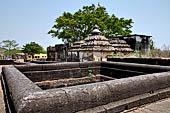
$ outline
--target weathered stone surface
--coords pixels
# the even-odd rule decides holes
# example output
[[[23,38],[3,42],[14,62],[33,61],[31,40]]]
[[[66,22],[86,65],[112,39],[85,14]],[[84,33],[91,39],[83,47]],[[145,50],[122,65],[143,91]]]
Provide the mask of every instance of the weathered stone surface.
[[[80,112],[84,112],[86,113],[87,111],[98,110],[93,112],[100,112],[100,108],[104,108],[107,113],[117,113],[125,110],[130,109],[134,107],[141,106],[141,105],[151,103],[157,101],[160,94],[163,94],[167,92],[170,92],[170,88],[166,88],[168,89],[165,89],[158,91],[153,94],[152,94],[147,93],[139,95],[124,99],[109,103],[104,105],[98,106],[94,108],[92,108],[85,110],[84,110]],[[163,99],[166,97],[161,97],[161,99]]]
[[[83,77],[88,76],[88,71],[91,70],[93,71],[91,72],[95,75],[100,73],[100,67],[90,67],[88,68],[78,68],[62,69],[55,70],[43,71],[33,71],[23,72],[26,76],[34,82],[36,82],[48,80],[54,80],[66,78],[72,77],[76,78],[79,77]]]
[[[135,71],[149,73],[156,73],[161,72],[170,71],[170,67],[168,66],[160,66],[154,65],[140,64],[130,63],[116,62],[101,62],[101,67],[108,67],[121,69]]]
[[[101,75],[97,75],[89,77],[88,76],[80,78],[71,78],[65,79],[53,80],[49,80],[40,82],[36,82],[34,83],[40,87],[40,88],[45,89],[58,88],[71,86],[85,84],[98,82],[103,81],[109,80],[113,80],[113,78],[109,78]]]
[[[23,66],[9,67],[3,68],[3,77],[6,82],[9,89],[10,97],[14,104],[15,108],[18,113],[44,113],[48,112],[53,113],[59,113],[61,112],[66,113],[70,113],[82,111],[83,112],[87,111],[92,112],[94,109],[94,112],[117,112],[144,104],[156,101],[163,98],[170,97],[170,89],[168,89],[170,86],[170,71],[170,67],[164,66],[157,66],[138,64],[123,63],[105,62],[86,62],[84,63],[73,63],[73,66],[69,63],[46,65]],[[125,74],[131,74],[126,76],[127,78],[96,83],[80,85],[62,88],[58,88],[46,90],[41,89],[32,82],[33,81],[56,80],[54,79],[67,78],[74,77],[74,78],[86,76],[88,75],[88,70],[92,70],[93,74],[97,74],[106,72],[110,72],[107,70],[101,70],[102,67],[109,68],[114,68],[121,72],[122,70]],[[147,75],[136,76],[139,72],[138,71]],[[112,77],[114,77],[114,73],[111,69],[112,73]],[[133,72],[137,73],[136,75],[130,75],[134,73]],[[155,73],[151,75],[147,73]],[[16,70],[17,67],[20,71]],[[24,74],[20,73],[23,72]],[[160,72],[156,73],[153,72]],[[136,77],[129,77],[134,76]],[[130,72],[126,73],[125,72]]]
[[[67,98],[67,93],[66,95],[65,91],[61,90],[52,89],[50,90],[43,91],[37,92],[35,92],[31,94],[26,97],[23,98],[24,106],[22,106],[22,109],[19,109],[18,113],[70,113],[72,112],[70,106],[69,102]]]
[[[109,81],[103,82],[109,86],[111,93],[112,91],[113,101],[115,101],[119,100],[133,96],[142,94],[147,93],[151,93],[159,89],[161,89],[166,88],[170,86],[170,81],[168,81],[170,74],[170,72],[164,72],[166,73],[161,73],[146,75],[139,76],[127,78],[119,79],[114,81]],[[160,77],[160,82],[159,80]]]
[[[95,107],[99,105],[106,104],[109,102],[110,102],[111,94],[111,93],[107,85],[98,83],[92,83],[94,84],[90,84],[84,85],[76,86],[65,88],[61,88],[64,90],[65,90],[68,96],[69,101],[71,106],[72,111],[74,112],[79,111],[81,110],[90,108]]]
[[[28,71],[42,71],[42,65],[17,65],[15,66],[19,71],[23,72]]]
[[[170,109],[170,98],[167,99],[161,100],[154,103],[148,104],[141,107],[137,107],[133,109],[127,110],[121,113],[169,113]]]
[[[25,95],[26,96],[35,91],[41,91],[41,89],[37,86],[20,72],[14,67],[12,66],[8,66],[10,67],[4,67],[3,70],[4,75],[3,75],[5,78],[8,85],[9,91],[12,99],[15,106],[16,112],[22,105],[21,106],[22,99]]]
[[[88,109],[83,111],[79,111],[75,113],[107,113],[105,108],[102,106],[98,106],[100,107],[94,107],[96,108]]]
[[[12,60],[0,60],[0,65],[13,65],[14,63],[14,61]]]
[[[92,67],[101,66],[101,62],[94,61],[91,61],[87,62],[81,62],[79,63],[80,67],[81,68],[85,68]]]
[[[81,72],[80,68],[73,68],[75,69],[70,69],[58,70],[42,71],[37,71],[27,72],[23,72],[26,76],[34,82],[36,82],[48,80],[56,80],[65,78],[76,77],[74,78],[79,77],[87,76],[88,74],[88,69],[87,71],[86,69],[87,73],[81,73]]]
[[[135,63],[144,64],[157,65],[170,66],[170,59],[168,58],[107,58],[107,61],[120,62]]]

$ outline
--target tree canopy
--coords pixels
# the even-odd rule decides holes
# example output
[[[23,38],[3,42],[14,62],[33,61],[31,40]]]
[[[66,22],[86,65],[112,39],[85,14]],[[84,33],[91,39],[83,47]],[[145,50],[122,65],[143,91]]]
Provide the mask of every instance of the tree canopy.
[[[4,48],[8,50],[15,49],[16,49],[19,44],[14,40],[2,40],[4,41],[0,42],[2,48]]]
[[[5,55],[10,56],[11,56],[16,53],[17,53],[19,48],[18,47],[19,44],[14,40],[2,40],[4,41],[0,42],[0,48],[3,48],[7,50],[6,52],[5,50]]]
[[[96,7],[93,3],[91,6],[84,6],[83,9],[79,9],[78,11],[73,14],[72,14],[68,12],[64,12],[62,16],[58,17],[55,21],[56,25],[55,23],[52,28],[52,29],[47,33],[52,35],[52,37],[57,37],[57,38],[67,42],[73,42],[85,39],[91,32],[93,30],[93,26],[96,24],[98,25],[100,30],[104,36],[108,38],[112,38],[116,36],[122,35],[124,36],[129,34],[133,31],[129,30],[132,28],[132,23],[133,23],[132,19],[117,18],[114,14],[110,15],[107,12],[105,7],[100,6]]]
[[[23,46],[22,50],[24,53],[28,53],[28,55],[30,55],[34,56],[35,54],[39,54],[44,52],[44,50],[42,46],[34,42],[30,42],[32,43],[29,43]]]

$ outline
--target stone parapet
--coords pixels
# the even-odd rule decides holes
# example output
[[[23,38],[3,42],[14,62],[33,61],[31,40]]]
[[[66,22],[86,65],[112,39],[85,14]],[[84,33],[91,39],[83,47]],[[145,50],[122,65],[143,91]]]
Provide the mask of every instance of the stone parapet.
[[[120,62],[134,63],[143,64],[157,65],[170,66],[170,59],[168,58],[127,58],[121,57],[123,58],[107,58],[107,61]]]
[[[20,113],[73,113],[77,112],[82,113],[94,113],[98,112],[99,113],[109,112],[111,113],[118,112],[137,106],[152,102],[163,98],[170,97],[170,67],[166,66],[156,66],[140,64],[123,63],[111,62],[88,62],[84,63],[64,63],[45,65],[21,66],[11,66],[3,68],[2,78],[5,82],[3,85],[5,86],[8,93],[8,99],[11,99],[15,112]],[[59,88],[55,88],[51,89],[43,90],[32,82],[36,81],[43,78],[41,77],[36,77],[45,73],[43,76],[48,79],[50,79],[51,72],[63,71],[59,74],[54,74],[53,77],[63,77],[67,78],[67,76],[74,72],[77,73],[77,77],[71,76],[74,78],[79,77],[90,69],[98,70],[97,73],[113,77],[116,77],[111,72],[115,72],[112,70],[110,70],[110,73],[105,73],[108,69],[113,69],[113,68],[119,70],[118,72],[129,69],[128,71],[134,73],[135,76],[137,72],[141,72],[141,75],[132,77],[133,75],[128,75],[127,78],[123,77],[119,79],[95,83],[78,85],[74,86]],[[26,73],[31,73],[27,79]],[[147,69],[153,72],[152,74],[148,74],[149,72]],[[85,69],[85,72],[81,71]]]

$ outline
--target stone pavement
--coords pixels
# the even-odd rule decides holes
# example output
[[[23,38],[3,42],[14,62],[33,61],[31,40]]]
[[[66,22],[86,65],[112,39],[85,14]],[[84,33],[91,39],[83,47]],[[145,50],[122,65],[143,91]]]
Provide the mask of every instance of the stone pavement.
[[[5,107],[3,99],[3,93],[1,85],[1,79],[0,81],[0,113],[5,113]],[[0,64],[0,78],[1,76],[2,66]]]
[[[122,112],[123,113],[170,113],[170,98],[166,98],[168,99],[164,99],[153,103],[149,104],[139,107],[133,108],[133,109]]]

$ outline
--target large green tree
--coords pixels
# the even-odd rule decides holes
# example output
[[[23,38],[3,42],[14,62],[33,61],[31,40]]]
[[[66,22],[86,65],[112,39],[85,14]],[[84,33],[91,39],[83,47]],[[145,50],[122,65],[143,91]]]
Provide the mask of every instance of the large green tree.
[[[68,12],[64,12],[62,16],[58,17],[55,22],[56,22],[52,28],[48,33],[52,35],[52,37],[56,37],[63,40],[64,41],[68,42],[72,42],[85,39],[91,32],[93,30],[93,26],[96,24],[99,26],[100,30],[104,36],[108,38],[112,38],[116,36],[123,35],[123,36],[126,35],[130,34],[132,31],[130,30],[132,26],[132,19],[117,18],[114,14],[110,15],[107,12],[105,7],[100,7],[102,6],[97,7],[93,4],[90,6],[84,6],[84,7],[73,14],[72,14]]]
[[[42,46],[34,42],[30,42],[32,43],[29,43],[23,46],[22,50],[23,52],[29,54],[27,55],[32,55],[33,58],[35,54],[39,54],[44,52],[44,50]]]
[[[5,53],[7,56],[11,56],[16,53],[18,49],[18,45],[20,45],[14,40],[2,40],[4,41],[0,42],[1,48],[3,48],[7,50]]]
[[[8,50],[15,49],[16,49],[19,44],[14,40],[3,40],[1,43],[2,48],[4,48]]]

